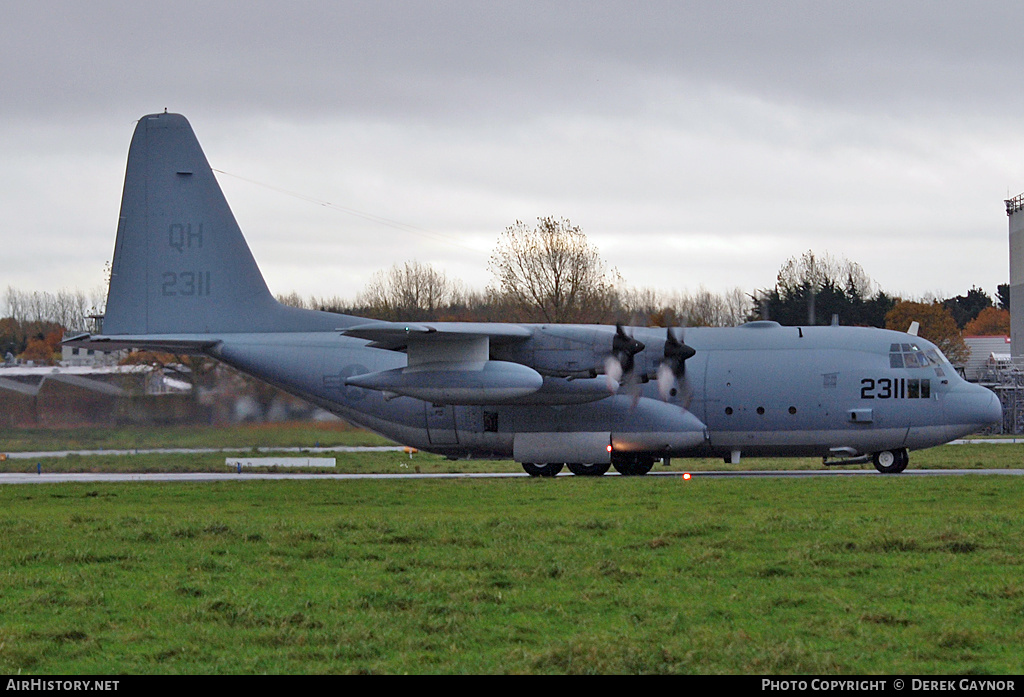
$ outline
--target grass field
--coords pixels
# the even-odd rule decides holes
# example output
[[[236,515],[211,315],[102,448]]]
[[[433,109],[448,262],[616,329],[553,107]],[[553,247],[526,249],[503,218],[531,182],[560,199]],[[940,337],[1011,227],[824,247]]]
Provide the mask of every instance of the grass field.
[[[210,447],[223,448],[234,447],[245,449],[261,447],[370,446],[393,444],[377,435],[341,422],[291,422],[267,424],[222,426],[107,427],[52,429],[0,429],[0,452],[60,450],[181,448]]]
[[[15,485],[0,488],[0,672],[29,674],[262,673],[518,673],[1009,674],[1024,671],[1024,483],[1017,477],[986,476],[945,478],[889,477],[806,479],[559,478],[552,480],[338,481]],[[338,453],[339,471],[420,471],[520,470],[514,462],[451,462],[425,453]],[[913,454],[911,467],[1005,468],[1022,466],[1023,445],[946,446]],[[223,470],[224,455],[47,458],[43,468]],[[234,439],[241,449],[321,437],[297,428],[244,430],[229,436],[207,431],[193,447]],[[745,460],[737,467],[714,461],[674,460],[672,470],[820,467],[820,460]],[[135,447],[178,446],[185,435],[139,433]],[[83,437],[110,448],[123,432]],[[11,460],[0,463],[7,471],[36,467],[34,462]],[[359,432],[339,428],[337,438],[362,438]],[[27,450],[40,448],[37,440],[22,438]]]
[[[1024,486],[1017,478],[967,476],[941,479],[900,477],[827,480],[556,479],[550,480],[299,482],[11,486],[0,488],[0,618],[0,672],[21,673],[623,673],[1019,673],[1024,667],[1024,523],[1019,512]]]

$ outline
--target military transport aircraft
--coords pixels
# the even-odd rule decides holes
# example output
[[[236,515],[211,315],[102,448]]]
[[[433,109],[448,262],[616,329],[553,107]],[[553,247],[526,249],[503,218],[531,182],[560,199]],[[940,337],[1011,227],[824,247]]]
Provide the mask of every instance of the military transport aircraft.
[[[388,322],[282,306],[271,295],[188,121],[178,113],[146,115],[139,121],[130,146],[105,316],[100,331],[68,339],[70,345],[109,350],[129,347],[208,355],[398,442],[453,458],[515,458],[531,476],[554,476],[566,465],[576,475],[602,475],[612,466],[622,475],[645,475],[659,458],[715,456],[734,463],[742,456],[821,456],[825,465],[872,462],[881,473],[897,473],[907,468],[908,451],[939,445],[1001,420],[1000,404],[991,391],[963,381],[935,345],[912,334],[877,329],[834,326],[785,327],[765,320],[733,328],[650,328],[611,326],[438,322]]]

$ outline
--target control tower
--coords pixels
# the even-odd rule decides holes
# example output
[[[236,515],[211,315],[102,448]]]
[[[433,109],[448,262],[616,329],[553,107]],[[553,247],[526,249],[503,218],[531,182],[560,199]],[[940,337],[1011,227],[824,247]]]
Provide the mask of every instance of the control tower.
[[[1009,220],[1010,302],[1011,318],[1011,356],[1016,358],[1024,355],[1024,193],[1005,201],[1006,209]]]

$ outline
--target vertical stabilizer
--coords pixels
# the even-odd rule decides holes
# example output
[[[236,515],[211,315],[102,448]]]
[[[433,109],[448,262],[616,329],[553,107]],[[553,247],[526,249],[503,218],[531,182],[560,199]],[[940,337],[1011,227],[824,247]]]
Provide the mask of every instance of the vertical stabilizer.
[[[144,116],[137,124],[129,152],[103,330],[103,334],[191,334],[295,330],[320,313],[304,313],[280,306],[270,293],[186,117],[167,113]]]

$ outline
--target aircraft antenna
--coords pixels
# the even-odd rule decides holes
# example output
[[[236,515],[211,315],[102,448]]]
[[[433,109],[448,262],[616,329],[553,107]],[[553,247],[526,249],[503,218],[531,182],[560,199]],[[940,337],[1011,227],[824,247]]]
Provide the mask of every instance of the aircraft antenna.
[[[482,255],[483,251],[463,244],[453,237],[400,222],[326,201],[317,198],[214,168],[211,168],[214,172],[238,179],[254,185],[266,188],[323,207],[364,219],[385,226],[423,236],[433,240],[471,251]]]

